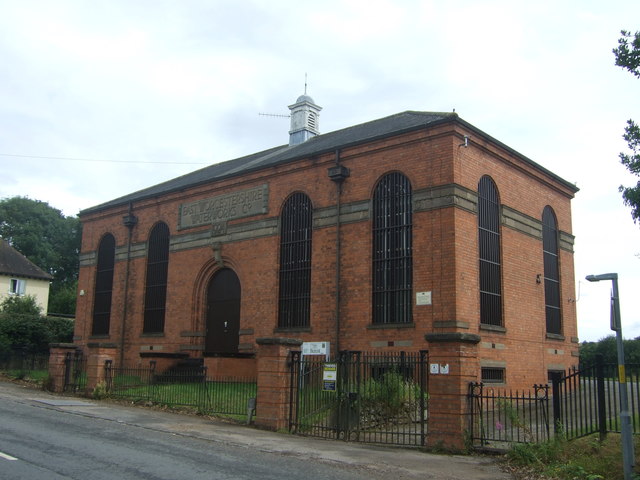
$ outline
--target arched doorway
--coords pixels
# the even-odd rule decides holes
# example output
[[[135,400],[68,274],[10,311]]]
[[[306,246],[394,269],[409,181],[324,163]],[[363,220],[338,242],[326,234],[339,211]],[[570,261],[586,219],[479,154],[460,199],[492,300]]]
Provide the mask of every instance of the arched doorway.
[[[225,268],[218,271],[213,277],[209,283],[207,294],[206,328],[205,347],[205,354],[238,354],[240,315],[241,285],[235,271]]]

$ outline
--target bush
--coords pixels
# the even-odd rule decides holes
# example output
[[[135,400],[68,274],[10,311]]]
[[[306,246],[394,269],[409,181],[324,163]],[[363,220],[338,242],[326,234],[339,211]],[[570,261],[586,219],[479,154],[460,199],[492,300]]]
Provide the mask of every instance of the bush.
[[[31,295],[27,295],[25,296],[10,296],[5,298],[0,304],[0,312],[5,314],[20,315],[39,316],[42,314],[42,310],[38,305],[35,297]]]
[[[420,411],[420,387],[414,382],[405,378],[399,373],[395,371],[388,371],[377,379],[370,379],[364,383],[360,395],[360,413],[363,426],[374,427],[386,424],[390,421],[399,422],[403,419],[410,422],[415,420]]]
[[[33,297],[26,296],[24,297],[9,297],[0,304],[0,352],[20,351],[29,354],[48,353],[49,343],[72,342],[73,334],[73,320],[64,318],[43,317]]]

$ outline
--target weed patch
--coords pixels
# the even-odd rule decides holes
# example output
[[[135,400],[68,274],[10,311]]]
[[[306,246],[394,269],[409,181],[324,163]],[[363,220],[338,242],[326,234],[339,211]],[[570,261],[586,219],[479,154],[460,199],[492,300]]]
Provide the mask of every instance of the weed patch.
[[[593,435],[570,441],[559,438],[544,443],[515,445],[507,454],[508,469],[518,478],[535,479],[564,480],[624,480],[622,465],[621,439],[619,434],[609,433],[603,442],[599,441],[599,435]],[[636,459],[640,451],[636,446]]]

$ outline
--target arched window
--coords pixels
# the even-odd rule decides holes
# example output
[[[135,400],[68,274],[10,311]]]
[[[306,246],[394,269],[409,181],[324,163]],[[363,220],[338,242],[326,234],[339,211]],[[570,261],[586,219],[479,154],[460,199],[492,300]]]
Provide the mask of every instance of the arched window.
[[[286,201],[281,214],[280,269],[279,286],[279,312],[278,327],[283,328],[308,327],[310,323],[312,228],[312,206],[309,197],[303,193],[295,193]]]
[[[100,242],[98,249],[94,294],[92,335],[108,335],[109,333],[113,283],[115,256],[115,238],[110,234],[106,234]]]
[[[169,250],[169,239],[170,235],[169,228],[165,223],[161,222],[154,226],[149,236],[147,262],[143,333],[162,333],[164,329],[166,302]]]
[[[379,324],[412,323],[412,194],[410,182],[403,174],[397,172],[384,175],[376,187],[373,197],[373,213],[372,266],[373,276],[372,323]]]
[[[547,333],[556,334],[561,334],[560,282],[559,272],[558,239],[557,220],[552,208],[546,205],[542,214],[543,244],[544,276],[546,327]]]
[[[479,249],[480,317],[480,324],[503,326],[502,305],[500,227],[500,207],[497,189],[492,179],[488,176],[482,176],[478,186],[478,215]]]

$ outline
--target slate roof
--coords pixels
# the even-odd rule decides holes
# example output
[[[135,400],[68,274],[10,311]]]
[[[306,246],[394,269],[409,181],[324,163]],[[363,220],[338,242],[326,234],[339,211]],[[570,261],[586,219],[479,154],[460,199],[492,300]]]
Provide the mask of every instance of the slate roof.
[[[15,249],[4,239],[0,239],[0,275],[15,276],[25,278],[31,278],[45,280],[53,280],[52,276],[34,264],[23,255]]]
[[[254,171],[333,151],[339,149],[405,133],[427,127],[449,122],[457,122],[500,145],[526,161],[536,168],[546,173],[562,183],[577,191],[574,185],[562,179],[464,121],[455,113],[446,113],[406,111],[397,114],[313,137],[303,143],[291,146],[284,145],[232,160],[215,164],[162,183],[81,211],[80,215],[96,212],[113,207],[126,205],[130,202],[146,199],[206,183],[244,174]]]

